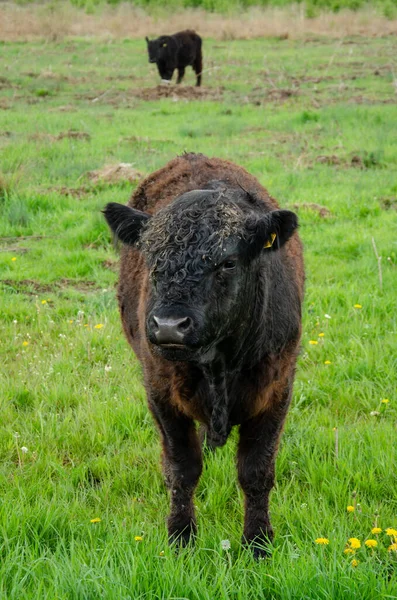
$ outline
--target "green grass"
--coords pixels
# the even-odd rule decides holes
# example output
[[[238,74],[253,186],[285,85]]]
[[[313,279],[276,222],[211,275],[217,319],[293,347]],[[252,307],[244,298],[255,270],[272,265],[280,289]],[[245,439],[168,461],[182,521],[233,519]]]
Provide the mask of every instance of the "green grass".
[[[374,552],[363,546],[376,520],[381,528],[397,527],[397,399],[396,248],[397,147],[395,141],[396,110],[394,81],[395,40],[387,38],[356,38],[336,43],[325,38],[306,41],[258,40],[216,43],[206,39],[204,84],[216,100],[140,100],[136,93],[159,82],[154,67],[147,64],[144,44],[138,41],[111,42],[72,40],[61,43],[3,43],[2,60],[7,67],[0,88],[0,311],[2,320],[0,394],[0,599],[237,599],[256,598],[328,600],[397,598],[397,553],[386,552],[391,540],[383,531]],[[141,369],[123,337],[115,299],[117,256],[99,210],[109,201],[127,202],[133,184],[92,183],[85,174],[106,164],[126,162],[147,174],[186,149],[226,158],[248,168],[285,207],[295,207],[300,218],[307,273],[303,341],[293,400],[277,461],[277,485],[271,496],[271,513],[276,534],[272,558],[257,563],[240,546],[243,506],[235,470],[236,431],[225,448],[208,457],[196,496],[199,530],[196,548],[176,554],[167,547],[165,521],[169,503],[160,470],[160,441],[146,406]],[[354,557],[361,562],[355,569],[343,551],[349,537],[358,537],[363,545]],[[381,290],[372,237],[382,258],[383,285]],[[84,138],[58,136],[72,130],[87,134]],[[321,548],[313,540],[327,536],[330,545]],[[329,210],[327,218],[321,217],[313,203]],[[220,548],[224,539],[231,541],[231,551]],[[354,502],[359,504],[351,515],[345,508]],[[188,70],[185,83],[194,83],[193,74]]]

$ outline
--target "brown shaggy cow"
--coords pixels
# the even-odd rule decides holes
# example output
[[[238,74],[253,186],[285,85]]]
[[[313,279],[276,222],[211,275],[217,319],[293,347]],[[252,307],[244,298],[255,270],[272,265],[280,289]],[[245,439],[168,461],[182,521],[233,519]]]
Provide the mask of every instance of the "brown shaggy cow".
[[[169,82],[172,78],[175,69],[178,69],[177,85],[183,80],[186,66],[191,66],[196,74],[196,86],[201,86],[202,70],[202,38],[192,30],[186,30],[170,35],[163,35],[156,39],[150,41],[146,36],[148,54],[150,63],[156,63],[160,76],[164,82]]]
[[[104,212],[111,229],[123,243],[118,297],[123,327],[127,338],[143,366],[148,403],[162,437],[164,471],[171,498],[171,510],[168,522],[169,539],[187,543],[196,530],[193,494],[202,470],[202,449],[195,422],[199,422],[209,447],[224,445],[233,425],[239,425],[238,478],[245,495],[245,519],[243,541],[252,545],[255,556],[264,555],[273,535],[268,513],[268,497],[274,482],[274,468],[277,446],[291,397],[301,332],[301,304],[303,299],[304,273],[301,242],[296,232],[297,218],[292,211],[282,210],[255,178],[239,167],[227,161],[191,153],[177,158],[145,179],[132,196],[128,206],[110,202]]]

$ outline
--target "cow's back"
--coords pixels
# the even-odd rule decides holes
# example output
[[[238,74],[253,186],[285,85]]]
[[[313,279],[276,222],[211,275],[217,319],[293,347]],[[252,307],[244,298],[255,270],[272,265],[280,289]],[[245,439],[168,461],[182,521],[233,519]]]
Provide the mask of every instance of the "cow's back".
[[[132,196],[129,202],[129,206],[148,213],[153,214],[170,203],[178,196],[188,191],[204,188],[212,179],[222,181],[234,187],[239,186],[248,192],[254,194],[263,201],[266,208],[270,211],[278,208],[278,204],[259,183],[255,177],[251,175],[244,169],[226,160],[215,158],[209,158],[201,154],[187,153],[174,159],[162,168],[156,171],[144,179]]]

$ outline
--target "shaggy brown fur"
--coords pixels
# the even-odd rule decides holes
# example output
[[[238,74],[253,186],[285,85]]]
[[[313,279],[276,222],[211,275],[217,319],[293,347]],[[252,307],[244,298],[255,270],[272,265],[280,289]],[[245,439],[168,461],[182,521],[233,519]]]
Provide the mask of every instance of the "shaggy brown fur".
[[[256,557],[264,554],[273,534],[268,513],[268,496],[274,482],[274,464],[279,438],[290,401],[301,332],[301,304],[303,299],[304,273],[301,242],[292,228],[280,247],[264,250],[244,268],[252,273],[243,288],[246,295],[237,304],[239,328],[226,323],[232,337],[220,336],[211,359],[196,361],[163,357],[148,339],[148,302],[153,292],[149,261],[144,248],[123,246],[118,296],[123,327],[128,340],[143,366],[149,406],[160,430],[163,444],[163,464],[167,483],[171,491],[171,513],[168,521],[170,540],[178,539],[187,542],[196,529],[193,502],[193,494],[202,470],[202,451],[194,421],[199,421],[206,432],[208,446],[223,445],[233,425],[240,425],[240,439],[238,449],[238,477],[245,495],[245,520],[243,541],[253,545]],[[177,158],[146,178],[131,197],[129,207],[156,216],[161,209],[165,209],[159,217],[161,223],[176,198],[193,190],[204,190],[219,181],[226,190],[225,201],[234,206],[234,197],[242,196],[236,202],[243,212],[264,215],[269,218],[279,212],[277,203],[254,177],[241,168],[227,161],[191,153]],[[150,234],[151,219],[140,240]],[[236,236],[237,225],[232,223],[230,237]],[[114,231],[109,209],[108,221]],[[216,318],[222,320],[222,311]],[[214,192],[207,191],[212,199]]]

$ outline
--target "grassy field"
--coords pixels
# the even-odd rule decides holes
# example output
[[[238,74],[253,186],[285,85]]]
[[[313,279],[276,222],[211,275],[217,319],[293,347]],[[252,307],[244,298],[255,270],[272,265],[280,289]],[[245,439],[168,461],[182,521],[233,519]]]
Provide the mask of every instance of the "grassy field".
[[[313,37],[301,40],[263,39],[224,42],[205,40],[204,86],[200,92],[187,86],[195,81],[190,69],[181,88],[157,88],[158,77],[141,41],[68,40],[57,43],[5,43],[1,45],[0,100],[0,371],[0,599],[209,599],[397,599],[397,556],[389,528],[397,529],[397,345],[396,341],[397,251],[396,37],[337,39]],[[126,202],[136,183],[126,180],[113,183],[87,173],[125,162],[145,175],[186,149],[229,159],[251,171],[284,206],[298,211],[305,248],[307,280],[302,347],[293,401],[277,462],[277,485],[271,497],[271,513],[276,534],[272,558],[256,563],[240,545],[243,507],[234,464],[237,431],[226,446],[207,458],[196,496],[199,532],[196,548],[175,553],[167,548],[165,521],[169,503],[160,470],[160,441],[146,406],[140,367],[121,333],[115,295],[118,259],[100,211],[108,201]],[[361,545],[354,553],[344,553],[348,538],[359,538]],[[364,544],[369,538],[379,542],[373,549]],[[316,544],[316,538],[328,538],[329,545]],[[230,540],[231,549],[222,549],[221,540]]]

